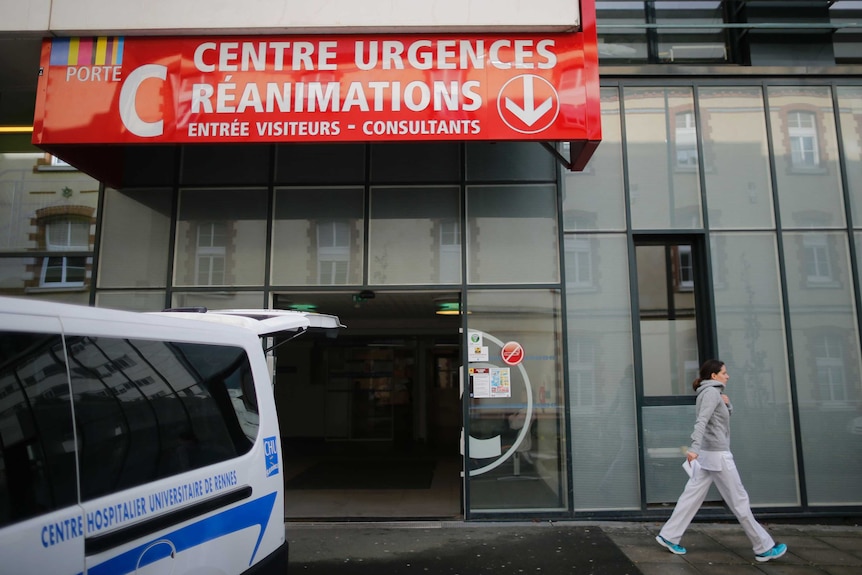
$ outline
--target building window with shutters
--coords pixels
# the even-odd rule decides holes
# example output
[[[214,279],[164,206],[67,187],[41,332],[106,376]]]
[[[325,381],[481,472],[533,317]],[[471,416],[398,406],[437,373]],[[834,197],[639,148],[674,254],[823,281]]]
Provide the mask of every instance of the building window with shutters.
[[[820,157],[815,113],[806,111],[790,111],[787,117],[788,135],[790,144],[791,160],[791,165],[794,170],[814,170],[820,168]]]
[[[318,277],[317,282],[322,285],[341,285],[349,283],[350,261],[350,243],[351,231],[349,222],[337,220],[317,222],[317,245]]]
[[[227,232],[227,226],[225,222],[198,222],[197,231],[197,237],[195,275],[197,279],[196,285],[226,285],[225,273],[226,265]]]

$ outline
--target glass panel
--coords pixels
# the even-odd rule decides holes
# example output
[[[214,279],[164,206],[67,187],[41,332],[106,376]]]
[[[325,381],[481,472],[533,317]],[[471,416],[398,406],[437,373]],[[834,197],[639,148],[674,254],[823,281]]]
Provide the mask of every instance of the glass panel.
[[[374,144],[371,149],[371,175],[370,179],[372,183],[386,183],[423,182],[427,183],[446,182],[458,182],[460,178],[460,145],[456,143],[445,143],[431,142],[425,143],[399,142],[388,144]]]
[[[847,176],[851,214],[854,228],[862,228],[862,87],[837,87],[844,158]]]
[[[468,338],[471,348],[479,353],[471,353],[469,391],[469,475],[470,511],[491,513],[518,510],[564,510],[567,505],[564,417],[561,338],[560,293],[554,290],[472,291],[468,293]],[[523,360],[515,366],[503,361],[504,356],[514,363],[520,348]]]
[[[50,256],[52,257],[0,258],[0,295],[36,297],[52,301],[87,305],[89,301],[90,282],[92,271],[92,258],[80,256],[69,257],[63,256]]]
[[[778,505],[791,506],[799,504],[798,477],[795,453],[794,427],[792,419],[785,331],[775,235],[769,234],[744,233],[739,234],[712,234],[711,250],[716,324],[721,360],[725,362],[730,377],[726,390],[734,405],[732,428],[732,449],[746,488],[754,505]],[[763,422],[767,422],[771,433],[763,434]]]
[[[708,62],[723,63],[728,60],[725,32],[721,27],[724,21],[722,2],[718,0],[677,1],[667,1],[659,0],[654,2],[656,22],[661,25],[668,24],[673,28],[658,28],[659,61],[671,63],[704,63]],[[702,27],[714,23],[715,28]],[[694,26],[686,29],[689,24]]]
[[[264,144],[251,144],[245,143],[240,145],[214,144],[184,146],[181,179],[182,184],[190,186],[213,185],[265,185],[269,179],[271,146]]]
[[[701,121],[703,128],[703,146],[706,192],[710,229],[723,229],[774,228],[774,216],[765,113],[761,88],[744,87],[702,88],[698,89]]]
[[[132,288],[165,287],[168,273],[168,260],[171,226],[172,194],[170,190],[123,190],[106,189],[104,207],[105,212],[102,226],[98,288]]]
[[[75,431],[73,426],[68,379],[60,335],[11,332],[0,332],[0,347],[4,355],[0,373],[0,388],[2,395],[0,406],[0,527],[76,503],[77,495],[75,464]]]
[[[776,180],[780,201],[781,224],[784,228],[843,227],[845,223],[842,184],[838,161],[837,139],[830,87],[770,86],[768,92],[772,139],[774,148]]]
[[[688,478],[681,468],[685,453],[691,442],[691,436],[695,420],[695,405],[670,405],[668,406],[646,406],[642,408],[646,500],[648,504],[676,502],[682,492]],[[706,497],[706,501],[720,501],[721,497],[716,487],[712,484]]]
[[[371,201],[369,231],[369,284],[422,284],[461,283],[461,241],[459,209],[459,187],[387,188],[377,187],[371,189]]]
[[[249,451],[257,435],[258,421],[257,404],[249,362],[242,348],[225,346],[150,340],[119,339],[89,336],[68,338],[67,346],[75,408],[76,439],[79,449],[81,500],[90,499],[237,457]]]
[[[0,251],[26,251],[54,249],[84,251],[92,250],[98,202],[99,183],[82,172],[59,168],[52,168],[49,155],[42,153],[0,153]],[[64,225],[66,233],[56,237],[52,244],[48,229],[52,224],[56,226]]]
[[[857,326],[853,282],[850,272],[847,236],[840,232],[803,232],[785,234],[784,239],[788,293],[802,445],[808,500],[811,505],[857,505],[862,503],[862,455],[858,433],[859,409],[862,402],[862,367],[859,354],[860,344]]]
[[[123,187],[127,188],[134,187],[155,187],[170,186],[174,184],[177,175],[175,165],[178,158],[177,147],[173,145],[162,145],[149,144],[141,146],[126,146],[122,147],[123,161],[123,169],[122,173]]]
[[[282,184],[314,184],[318,183],[335,184],[362,184],[365,180],[365,144],[314,144],[310,145],[294,144],[284,144],[276,146],[276,182]]]
[[[556,204],[556,187],[552,185],[525,185],[521,186],[471,186],[467,190],[468,283],[539,283],[559,281],[559,255]]]
[[[853,237],[855,245],[855,255],[857,262],[857,267],[860,258],[862,258],[862,232],[856,231],[858,232],[854,232]],[[862,287],[858,282],[858,278],[857,280],[856,289],[858,294],[862,295]]]
[[[600,64],[615,65],[633,63],[645,63],[648,59],[647,39],[645,27],[628,27],[644,23],[646,15],[644,1],[599,0],[595,3],[597,21],[600,26],[598,33],[598,49]]]
[[[276,285],[332,285],[361,284],[363,276],[364,230],[364,192],[362,188],[284,188],[275,191],[271,282]]]
[[[843,27],[836,30],[832,35],[835,60],[837,64],[862,64],[862,34],[859,29],[859,23],[862,18],[862,2],[855,0],[844,0],[831,3],[829,9],[830,20],[834,25]]]
[[[251,291],[241,292],[195,292],[191,293],[175,292],[172,295],[171,307],[194,307],[203,306],[210,310],[229,309],[256,309],[268,307],[263,292]]]
[[[553,156],[538,142],[473,142],[466,144],[466,176],[468,181],[554,181],[556,177],[556,162]]]
[[[47,289],[83,287],[87,274],[88,258],[80,257],[51,256],[42,258],[42,267],[39,287]]]
[[[691,244],[642,245],[636,246],[640,335],[643,353],[644,396],[693,395],[690,383],[697,375],[699,366],[697,330],[697,316],[694,279],[694,256]]]
[[[262,189],[247,189],[215,190],[202,189],[198,190],[180,190],[179,220],[177,225],[174,285],[189,286],[262,285],[264,280],[265,245],[266,241],[267,203],[267,191]]]
[[[564,171],[563,198],[564,224],[566,230],[625,230],[625,202],[623,177],[619,96],[619,90],[615,88],[602,88],[601,93],[602,140],[586,168],[581,172]]]
[[[129,311],[144,312],[160,311],[166,307],[165,302],[165,291],[148,291],[144,292],[134,291],[119,291],[115,292],[105,291],[99,291],[96,295],[96,307],[125,310]]]
[[[699,163],[697,155],[697,139],[692,90],[682,88],[626,88],[624,93],[627,148],[630,177],[630,196],[632,227],[638,229],[700,228],[702,224],[700,197]]]
[[[568,327],[568,367],[572,437],[574,506],[576,511],[594,509],[638,509],[640,505],[639,473],[632,349],[632,333],[627,244],[625,235],[568,235],[565,241],[566,288]]]

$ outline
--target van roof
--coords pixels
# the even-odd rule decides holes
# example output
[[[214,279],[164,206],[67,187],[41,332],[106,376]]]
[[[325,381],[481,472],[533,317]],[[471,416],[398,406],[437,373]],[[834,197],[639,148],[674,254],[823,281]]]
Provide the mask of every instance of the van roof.
[[[237,326],[251,330],[261,337],[284,331],[297,331],[309,328],[330,329],[335,329],[344,327],[336,316],[311,312],[306,312],[290,310],[248,309],[210,310],[205,308],[200,308],[193,311],[182,309],[153,312],[153,315],[163,315]]]
[[[156,321],[163,319],[172,324],[174,319],[204,321],[221,325],[239,327],[250,331],[259,336],[264,336],[283,331],[303,331],[310,328],[334,329],[344,327],[336,316],[307,312],[284,310],[247,309],[243,310],[208,310],[201,308],[196,311],[168,311],[143,313],[105,308],[98,308],[75,304],[47,301],[35,298],[24,298],[0,296],[0,314],[41,316],[75,318],[85,320],[140,322],[146,318]]]

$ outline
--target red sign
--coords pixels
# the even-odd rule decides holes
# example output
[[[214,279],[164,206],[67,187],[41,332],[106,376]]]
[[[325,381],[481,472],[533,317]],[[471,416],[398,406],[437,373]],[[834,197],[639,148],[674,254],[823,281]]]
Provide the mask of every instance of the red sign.
[[[508,365],[513,366],[520,364],[524,358],[524,351],[522,347],[518,342],[510,341],[503,346],[501,350],[501,360]]]
[[[379,36],[117,37],[48,39],[43,44],[33,140],[36,145],[136,143],[319,142],[418,140],[503,140],[600,141],[599,93],[594,18],[583,17],[586,33],[455,36]]]

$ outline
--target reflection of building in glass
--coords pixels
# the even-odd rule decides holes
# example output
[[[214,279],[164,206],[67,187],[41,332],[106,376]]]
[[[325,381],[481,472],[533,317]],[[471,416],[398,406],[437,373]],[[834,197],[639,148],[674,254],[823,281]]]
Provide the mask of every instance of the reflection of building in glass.
[[[98,184],[89,177],[68,168],[46,171],[42,169],[51,166],[51,157],[43,154],[16,154],[0,153],[0,250],[11,256],[31,256],[5,260],[3,267],[11,267],[8,274],[0,270],[0,291],[7,294],[44,293],[79,293],[88,285],[92,271],[91,253],[94,245],[97,193]]]
[[[317,239],[318,283],[322,285],[335,284],[339,285],[348,283],[351,247],[350,242],[350,232],[349,223],[342,221],[318,221],[317,226]]]
[[[795,169],[811,169],[819,167],[820,157],[816,126],[816,117],[813,112],[803,111],[792,111],[787,114],[787,126],[791,155],[791,163]]]
[[[227,226],[225,222],[197,222],[197,243],[195,261],[196,285],[224,285],[226,281],[225,273],[227,249]]]
[[[819,400],[825,402],[845,402],[851,398],[846,385],[846,374],[844,358],[846,354],[846,334],[823,333],[811,335],[812,345],[816,368],[817,394]]]
[[[833,282],[832,271],[832,265],[830,261],[829,248],[826,236],[821,234],[809,233],[804,235],[803,240],[803,249],[804,267],[806,271],[806,279],[809,285],[821,284],[822,285]]]
[[[257,406],[249,362],[242,348],[166,341],[121,339],[102,337],[62,337],[57,333],[23,333],[0,332],[0,349],[19,360],[0,364],[0,481],[4,487],[3,503],[0,507],[0,527],[79,501],[86,501],[123,489],[226,460],[249,451],[257,434]],[[20,500],[7,500],[6,493],[21,495]],[[68,449],[73,443],[78,445],[78,457]]]
[[[458,283],[461,273],[461,246],[460,223],[454,219],[446,219],[438,221],[439,235],[439,266],[438,278],[440,283]]]
[[[569,373],[572,390],[572,405],[577,408],[594,407],[596,402],[596,356],[594,342],[588,337],[574,338],[569,347]]]
[[[676,164],[677,168],[682,169],[689,168],[696,169],[698,163],[697,152],[696,131],[693,112],[688,111],[676,113],[675,118],[676,126],[675,130]]]
[[[40,226],[44,231],[44,242],[47,251],[87,251],[92,242],[90,235],[92,208],[82,208],[86,215],[76,216],[72,215],[76,210],[74,206],[62,209],[66,214],[46,214],[50,209],[37,212],[37,222],[45,222]],[[39,287],[74,287],[83,286],[86,275],[86,258],[78,256],[44,257]]]

